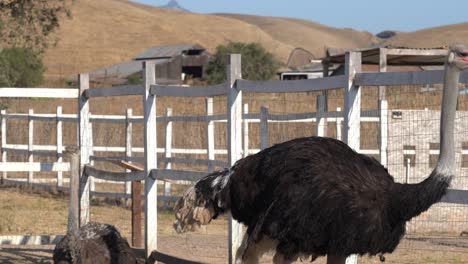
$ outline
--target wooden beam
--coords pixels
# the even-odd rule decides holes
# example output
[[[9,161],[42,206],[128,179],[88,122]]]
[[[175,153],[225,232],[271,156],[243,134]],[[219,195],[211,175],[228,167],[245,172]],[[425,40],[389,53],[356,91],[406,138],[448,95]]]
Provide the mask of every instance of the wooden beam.
[[[386,72],[387,70],[387,49],[385,48],[380,48],[379,51],[379,72]],[[379,100],[385,100],[386,96],[386,87],[384,86],[379,86]]]
[[[90,132],[89,111],[89,102],[86,97],[83,96],[85,91],[89,88],[89,75],[86,73],[78,75],[79,85],[78,109],[79,131],[78,140],[80,148],[80,175],[81,179],[80,181],[81,185],[80,190],[80,226],[84,225],[89,222],[90,212],[89,208],[90,204],[89,198],[90,185],[87,177],[84,173],[84,166],[90,162],[90,152],[92,147],[91,142]]]
[[[227,71],[227,78],[229,87],[229,91],[227,100],[228,122],[227,126],[228,136],[228,161],[230,166],[233,166],[237,160],[242,159],[242,91],[235,85],[237,80],[242,79],[241,58],[241,54],[232,54],[228,56]],[[229,262],[230,264],[234,263],[236,250],[240,247],[243,234],[242,226],[230,216],[229,223]]]
[[[226,95],[228,92],[228,87],[226,83],[221,84],[209,86],[200,86],[198,87],[194,86],[190,87],[180,86],[174,86],[152,85],[150,92],[152,95],[163,96],[189,97],[209,97]]]
[[[104,170],[97,169],[91,166],[87,165],[85,165],[84,172],[84,174],[88,176],[92,176],[95,178],[104,180],[117,182],[136,181],[145,180],[146,175],[144,171],[126,172],[112,172]]]
[[[313,79],[299,80],[277,81],[258,81],[242,80],[238,80],[236,85],[240,91],[248,92],[265,93],[285,93],[308,92],[317,92],[325,90],[331,90],[341,88],[343,88],[345,81],[344,76],[334,76],[332,77],[321,78]]]
[[[79,227],[80,219],[79,217],[80,213],[80,156],[78,149],[68,148],[66,153],[69,158],[70,162],[70,200],[68,216],[68,226],[67,230],[70,232],[78,231]]]
[[[143,90],[143,86],[141,85],[127,85],[123,86],[119,86],[110,88],[99,88],[86,90],[83,95],[87,98],[98,97],[120,96],[142,95],[144,91]]]
[[[78,89],[58,88],[0,88],[1,97],[7,97],[30,98],[71,98],[76,99],[78,96]]]
[[[156,97],[150,91],[152,85],[155,85],[156,81],[155,70],[155,65],[154,61],[145,61],[143,64],[144,80],[145,92],[142,98],[143,100],[144,122],[144,139],[145,175],[146,173],[145,186],[145,246],[146,256],[149,257],[152,251],[157,250],[157,236],[158,230],[157,213],[157,181],[151,177],[151,171],[157,168],[157,155],[156,151],[157,147],[156,111],[156,106],[157,102]]]
[[[269,137],[268,120],[269,116],[268,112],[268,108],[264,106],[262,106],[260,110],[260,149],[265,149],[269,147]]]
[[[387,48],[386,50],[386,54],[389,55],[394,55],[415,56],[441,56],[445,57],[447,55],[448,51],[449,50],[443,49],[403,49]]]

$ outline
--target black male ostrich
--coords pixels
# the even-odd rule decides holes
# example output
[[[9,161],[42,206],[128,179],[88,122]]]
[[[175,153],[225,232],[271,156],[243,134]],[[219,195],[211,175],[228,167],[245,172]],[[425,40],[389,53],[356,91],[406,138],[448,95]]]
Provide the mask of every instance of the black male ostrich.
[[[295,139],[269,148],[240,160],[232,168],[212,173],[199,181],[177,202],[175,229],[179,232],[189,231],[195,226],[208,223],[219,214],[230,211],[233,218],[248,226],[242,245],[237,252],[236,263],[257,263],[260,256],[269,249],[276,249],[273,263],[291,263],[299,257],[309,257],[313,259],[321,255],[328,255],[328,263],[345,263],[346,257],[352,254],[373,255],[393,252],[404,234],[406,222],[425,211],[445,194],[455,172],[454,133],[454,120],[456,111],[459,75],[461,71],[468,68],[468,46],[456,45],[450,48],[445,66],[445,84],[443,95],[440,136],[440,156],[436,167],[427,179],[417,184],[398,184],[382,165],[374,159],[357,153],[340,141],[329,138],[312,137]]]

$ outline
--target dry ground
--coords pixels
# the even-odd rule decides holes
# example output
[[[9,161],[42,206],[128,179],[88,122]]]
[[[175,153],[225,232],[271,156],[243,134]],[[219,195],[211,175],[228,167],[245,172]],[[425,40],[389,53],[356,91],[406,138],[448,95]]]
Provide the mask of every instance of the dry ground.
[[[36,193],[15,188],[9,188],[1,187],[0,195],[0,235],[24,234],[63,234],[66,228],[67,206],[67,197],[59,194]],[[227,263],[227,222],[225,217],[215,221],[204,229],[189,234],[179,235],[172,230],[172,214],[164,212],[159,215],[158,224],[159,235],[158,239],[160,252],[181,258],[200,261],[207,263]],[[457,264],[468,263],[468,238],[451,236],[445,235],[433,236],[410,235],[404,240],[397,251],[390,255],[386,255],[386,263],[448,263]],[[50,263],[53,246],[0,246],[0,263]],[[97,221],[111,223],[117,226],[127,238],[130,233],[130,210],[107,203],[92,206],[92,220]],[[362,257],[359,263],[373,264],[381,263],[377,258]],[[262,258],[262,263],[271,263],[271,254]],[[319,258],[315,263],[321,264],[325,263],[323,258]]]

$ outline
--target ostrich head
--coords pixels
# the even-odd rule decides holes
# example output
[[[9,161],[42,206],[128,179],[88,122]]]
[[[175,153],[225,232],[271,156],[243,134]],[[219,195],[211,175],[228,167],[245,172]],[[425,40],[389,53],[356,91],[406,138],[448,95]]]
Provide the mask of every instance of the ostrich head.
[[[211,219],[215,218],[216,211],[213,203],[194,186],[189,188],[181,198],[177,202],[174,208],[175,215],[176,219],[173,226],[177,233],[183,233],[189,231],[194,231],[202,225],[206,225],[210,223]]]
[[[448,65],[453,66],[457,68],[461,71],[468,69],[468,46],[460,44],[456,44],[456,45],[451,46],[447,57],[447,63]]]
[[[228,169],[218,171],[214,172],[202,178],[192,187],[187,190],[183,196],[179,199],[174,208],[176,219],[174,223],[174,229],[179,233],[190,231],[193,231],[202,225],[207,225],[221,213],[224,213],[228,208],[228,192],[229,187],[228,183],[232,170]]]

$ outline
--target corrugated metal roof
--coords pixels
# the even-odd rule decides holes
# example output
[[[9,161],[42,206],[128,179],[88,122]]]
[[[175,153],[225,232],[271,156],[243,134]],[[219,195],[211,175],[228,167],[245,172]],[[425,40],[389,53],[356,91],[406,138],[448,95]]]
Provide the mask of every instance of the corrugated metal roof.
[[[179,45],[159,46],[150,48],[137,55],[134,59],[135,60],[145,60],[152,59],[169,58],[173,58],[173,57],[181,54],[185,51],[190,50],[204,50],[206,49],[200,46],[201,45],[187,44],[181,44]]]
[[[142,62],[140,61],[130,61],[122,63],[116,64],[106,68],[91,72],[90,73],[91,75],[104,76],[104,75],[118,77],[126,77],[137,72],[142,71]],[[154,60],[155,64],[159,64],[164,63],[170,61],[170,59],[156,59],[158,60]]]
[[[415,65],[419,66],[438,65],[444,65],[447,49],[446,47],[426,48],[414,48],[390,46],[384,46],[382,47],[356,49],[339,49],[331,48],[327,49],[327,56],[322,59],[331,63],[344,64],[345,62],[345,53],[348,51],[357,51],[362,53],[362,64],[379,64],[380,58],[380,49],[386,49],[390,54],[387,55],[387,65]],[[403,54],[398,54],[399,50],[403,52]]]

